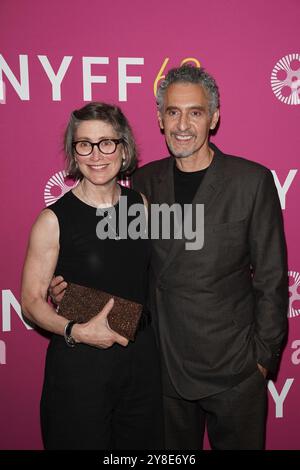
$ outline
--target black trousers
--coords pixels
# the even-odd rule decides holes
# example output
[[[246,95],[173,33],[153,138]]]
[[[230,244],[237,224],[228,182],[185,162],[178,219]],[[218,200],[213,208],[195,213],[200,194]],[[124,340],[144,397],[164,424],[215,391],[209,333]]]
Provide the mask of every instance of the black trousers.
[[[166,449],[183,449],[198,450],[203,448],[203,440],[206,423],[211,448],[217,450],[260,450],[264,449],[265,435],[267,394],[266,389],[266,381],[258,369],[250,377],[230,389],[215,395],[195,401],[191,401],[178,397],[164,396],[166,443]]]
[[[163,421],[161,379],[158,353],[152,329],[149,325],[144,331],[138,332],[135,342],[130,344],[125,348],[119,345],[103,350],[79,344],[73,348],[69,348],[62,337],[54,335],[50,343],[47,353],[44,385],[41,402],[41,424],[45,449],[163,449]]]

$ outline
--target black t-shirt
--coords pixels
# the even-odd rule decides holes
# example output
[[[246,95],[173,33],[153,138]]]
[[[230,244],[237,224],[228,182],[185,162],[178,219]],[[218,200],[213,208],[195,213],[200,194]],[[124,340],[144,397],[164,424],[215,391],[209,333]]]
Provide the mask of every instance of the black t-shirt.
[[[191,204],[198,188],[202,181],[207,171],[207,168],[205,169],[193,172],[184,172],[177,168],[176,164],[174,164],[174,180],[175,202],[182,205],[185,204]]]

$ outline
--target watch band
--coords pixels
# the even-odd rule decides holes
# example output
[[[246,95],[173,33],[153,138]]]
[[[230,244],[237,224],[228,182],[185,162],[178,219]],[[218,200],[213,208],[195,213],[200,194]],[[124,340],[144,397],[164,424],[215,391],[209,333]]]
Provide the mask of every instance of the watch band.
[[[64,337],[66,344],[70,347],[74,347],[76,343],[76,342],[72,336],[71,337],[71,332],[73,327],[76,322],[72,320],[65,325],[64,332]]]

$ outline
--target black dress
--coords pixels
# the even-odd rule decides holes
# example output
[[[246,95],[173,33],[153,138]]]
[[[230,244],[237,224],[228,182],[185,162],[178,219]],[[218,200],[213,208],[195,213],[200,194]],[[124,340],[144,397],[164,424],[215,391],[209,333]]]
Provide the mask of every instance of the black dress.
[[[163,448],[160,374],[158,353],[152,328],[149,322],[149,315],[145,308],[140,329],[137,334],[135,342],[130,342],[126,348],[116,344],[107,349],[100,349],[83,344],[77,344],[73,349],[67,346],[62,336],[53,335],[47,351],[45,375],[41,404],[41,421],[44,444],[46,449],[140,449]],[[60,233],[60,250],[55,274],[64,276],[65,280],[90,287],[94,287],[145,305],[147,288],[147,278],[150,255],[150,240],[144,238],[132,239],[99,239],[96,233],[96,227],[102,217],[96,214],[95,208],[84,203],[70,191],[50,207],[58,218]],[[130,189],[121,187],[122,203],[125,195],[128,208],[134,204],[144,204],[140,194]],[[121,203],[114,206],[118,218]],[[128,215],[127,226],[134,219]],[[113,228],[117,238],[119,227]]]

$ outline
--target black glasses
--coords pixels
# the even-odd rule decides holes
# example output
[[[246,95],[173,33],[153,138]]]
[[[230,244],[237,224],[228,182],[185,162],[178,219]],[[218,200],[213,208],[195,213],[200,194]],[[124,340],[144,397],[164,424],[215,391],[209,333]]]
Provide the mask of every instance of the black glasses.
[[[107,155],[112,154],[116,151],[118,145],[123,142],[123,139],[103,139],[96,143],[83,140],[77,141],[72,142],[72,145],[78,155],[83,156],[89,156],[93,151],[95,145],[100,152]]]

